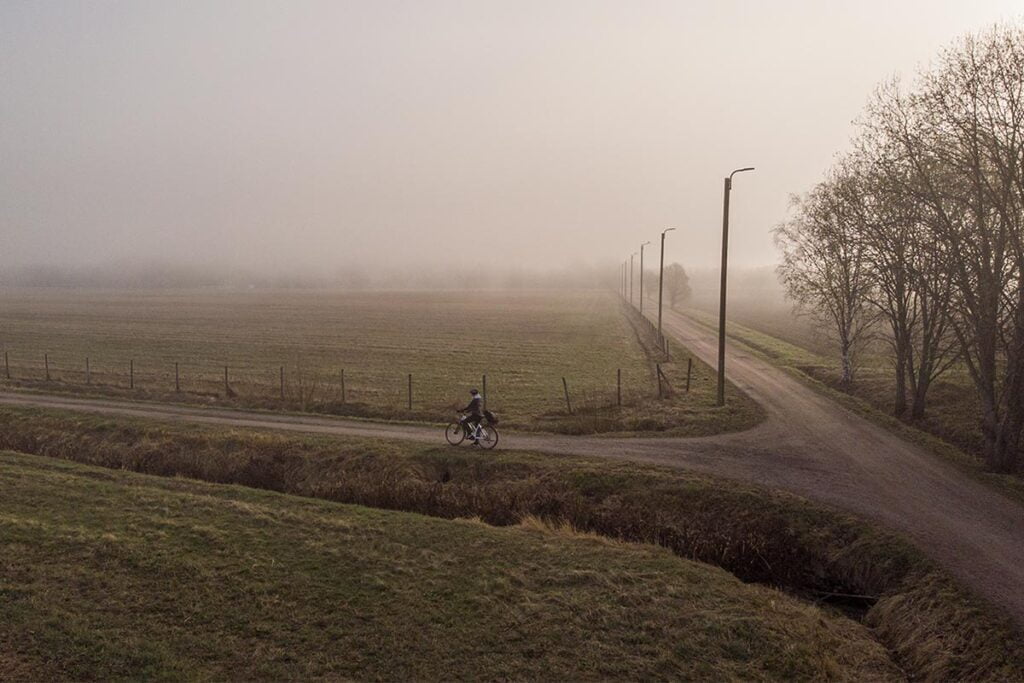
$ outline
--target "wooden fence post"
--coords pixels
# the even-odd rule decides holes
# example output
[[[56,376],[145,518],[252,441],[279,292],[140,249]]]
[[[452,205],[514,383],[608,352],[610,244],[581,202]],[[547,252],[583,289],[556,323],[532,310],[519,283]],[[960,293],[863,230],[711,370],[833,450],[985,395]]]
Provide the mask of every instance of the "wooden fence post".
[[[48,354],[44,354],[44,355],[45,378],[47,382],[50,381],[50,377],[48,359]]]
[[[8,353],[6,350],[4,353],[5,371],[6,379],[10,380],[11,378]]]
[[[617,371],[617,404],[620,408],[622,405],[622,399],[621,376],[621,367]]]
[[[566,400],[567,408],[569,414],[573,414],[573,412],[570,400],[570,396],[568,391],[567,384],[565,377],[562,377],[563,386],[565,399]]]
[[[175,392],[180,394],[180,382],[179,363],[175,361]]]
[[[346,404],[346,393],[345,372],[344,367],[341,371],[341,400],[342,404]]]
[[[91,374],[89,357],[85,357],[85,365],[86,383],[87,385],[91,384]]]
[[[411,372],[408,376],[408,408],[411,412],[413,403],[413,384],[412,375]]]
[[[228,374],[228,367],[226,364],[224,367],[224,389],[225,397],[229,397],[228,396],[230,392]]]
[[[485,373],[482,378],[482,393],[483,409],[486,410],[487,408],[487,376]]]
[[[285,371],[284,366],[280,366],[280,397],[281,401],[285,401]]]
[[[658,386],[658,395],[659,399],[663,397],[662,372],[660,366],[660,364],[656,364],[656,370]]]
[[[132,358],[130,361],[130,383],[129,388],[132,389],[134,388],[134,362]]]
[[[687,364],[687,373],[686,388],[687,394],[690,390],[690,383],[692,364],[692,357],[689,357]]]

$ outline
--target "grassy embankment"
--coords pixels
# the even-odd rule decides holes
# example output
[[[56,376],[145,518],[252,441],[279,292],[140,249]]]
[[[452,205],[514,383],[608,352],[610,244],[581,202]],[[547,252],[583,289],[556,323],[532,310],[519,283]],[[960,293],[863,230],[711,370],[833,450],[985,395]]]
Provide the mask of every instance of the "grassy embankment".
[[[678,471],[620,462],[506,452],[494,457],[464,450],[376,440],[301,438],[276,434],[87,417],[22,410],[0,411],[0,447],[113,468],[243,485],[323,499],[448,518],[477,517],[493,525],[513,525],[532,517],[609,537],[664,546],[677,555],[720,566],[744,580],[769,584],[815,600],[851,595],[864,620],[902,668],[915,677],[1013,679],[1024,677],[1024,654],[1019,633],[901,541],[860,522],[789,495]]]
[[[932,387],[927,416],[921,420],[899,419],[892,415],[894,385],[891,367],[886,367],[887,361],[877,350],[866,357],[852,387],[842,387],[839,381],[841,373],[838,361],[824,353],[824,340],[813,335],[807,324],[781,325],[777,319],[765,320],[750,311],[739,314],[749,325],[730,320],[728,332],[730,338],[862,415],[925,447],[975,477],[992,485],[1024,503],[1024,472],[1016,474],[998,474],[987,471],[981,458],[981,431],[974,391],[961,368],[955,368],[940,378]],[[717,317],[701,310],[690,310],[685,313],[701,324],[709,326],[716,324]],[[761,328],[772,329],[771,335]]]
[[[704,363],[694,362],[690,393],[684,392],[686,350],[679,348],[665,371],[673,373],[674,395],[659,401],[653,357],[612,293],[602,291],[532,292],[339,293],[335,292],[80,292],[64,290],[11,290],[0,293],[0,347],[10,354],[12,381],[0,380],[0,386],[274,410],[305,411],[381,419],[445,422],[468,401],[468,388],[481,387],[486,373],[488,407],[498,413],[506,427],[567,433],[656,431],[695,436],[746,428],[762,419],[756,405],[736,390],[728,408],[714,406],[714,374]],[[622,370],[622,408],[616,405],[617,370]],[[568,415],[561,378],[567,382],[574,413]],[[407,409],[408,374],[413,374],[413,409]],[[175,392],[175,363],[179,364],[181,393]],[[129,389],[129,361],[134,361],[134,389]],[[86,386],[85,359],[89,357],[91,383]],[[45,380],[44,354],[48,354],[50,381]],[[285,391],[281,399],[280,370],[284,365]]]
[[[767,588],[744,584],[720,569],[676,557],[665,550],[549,528],[535,519],[507,528],[345,505],[243,488],[114,471],[0,451],[0,477],[6,489],[0,501],[0,671],[12,679],[307,679],[320,677],[399,680],[545,678],[853,679],[896,680],[901,674],[865,626]]]

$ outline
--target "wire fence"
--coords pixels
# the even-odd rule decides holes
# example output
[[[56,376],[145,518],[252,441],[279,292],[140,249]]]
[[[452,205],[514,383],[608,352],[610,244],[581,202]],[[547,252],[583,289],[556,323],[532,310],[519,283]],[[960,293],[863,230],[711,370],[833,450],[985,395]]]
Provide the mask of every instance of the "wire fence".
[[[382,373],[380,369],[314,367],[299,360],[293,363],[261,363],[251,360],[221,364],[147,355],[117,359],[109,357],[54,355],[44,350],[7,349],[3,351],[3,377],[9,384],[50,385],[54,388],[122,394],[126,392],[160,397],[234,402],[268,408],[311,409],[324,412],[388,414],[428,412],[451,408],[453,387],[478,380],[461,373]],[[528,404],[535,414],[562,412],[569,414],[638,404],[653,397],[666,398],[680,391],[689,392],[692,360],[687,358],[685,384],[677,372],[674,387],[661,364],[671,362],[669,340],[657,330],[656,324],[623,299],[623,313],[633,327],[653,366],[648,378],[624,375],[622,368],[612,368],[582,377],[567,374],[551,375],[525,390],[520,376],[511,372],[477,374],[485,402]]]
[[[77,360],[44,352],[32,354],[7,350],[3,352],[3,378],[11,385],[50,386],[55,389],[139,394],[221,401],[226,399],[268,407],[335,408],[334,412],[345,413],[345,408],[376,404],[394,411],[436,410],[449,404],[445,399],[452,392],[447,374],[431,375],[395,372],[390,378],[382,380],[379,371],[363,375],[359,369],[343,368],[326,372],[323,368],[303,368],[301,364],[283,364],[260,366],[250,363],[217,365],[199,362],[128,358],[117,362],[107,358],[98,363],[91,355]],[[635,404],[654,395],[664,396],[663,375],[659,367],[652,383],[625,380],[622,367],[609,371],[606,382],[595,384],[592,376],[581,382],[570,375],[550,377],[549,391],[533,400],[553,411],[562,408],[566,413]],[[479,383],[485,406],[502,388],[501,375],[484,374],[471,381]]]

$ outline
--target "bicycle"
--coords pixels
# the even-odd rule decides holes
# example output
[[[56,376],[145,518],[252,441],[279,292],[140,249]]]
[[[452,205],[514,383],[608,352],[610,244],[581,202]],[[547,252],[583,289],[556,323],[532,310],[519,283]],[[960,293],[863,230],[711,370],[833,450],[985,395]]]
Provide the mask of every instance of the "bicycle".
[[[497,445],[499,438],[498,432],[494,424],[484,424],[485,420],[481,420],[481,422],[477,423],[473,431],[472,436],[476,441],[475,445],[488,450],[492,449]],[[460,420],[456,420],[446,427],[445,436],[448,443],[454,446],[460,445],[467,438],[467,431],[463,424]]]

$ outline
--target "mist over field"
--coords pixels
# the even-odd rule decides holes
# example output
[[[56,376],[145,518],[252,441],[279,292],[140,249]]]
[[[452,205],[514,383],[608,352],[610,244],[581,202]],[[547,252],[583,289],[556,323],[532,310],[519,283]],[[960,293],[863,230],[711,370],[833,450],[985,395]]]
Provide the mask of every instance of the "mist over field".
[[[1020,13],[1017,2],[785,3],[566,2],[562,3],[256,2],[104,3],[6,2],[0,13],[0,280],[54,284],[108,283],[335,282],[354,287],[466,286],[564,279],[563,270],[611,269],[668,225],[679,228],[667,242],[666,258],[696,269],[717,265],[723,175],[748,164],[759,169],[736,182],[731,263],[755,268],[777,261],[769,230],[786,216],[788,195],[808,188],[850,137],[850,124],[875,84],[894,73],[910,73],[956,35]]]
[[[578,264],[561,268],[488,267],[469,264],[452,268],[410,267],[403,268],[357,265],[321,272],[299,269],[287,272],[250,267],[217,267],[154,263],[83,266],[33,266],[0,270],[0,286],[138,289],[148,290],[165,288],[290,289],[399,290],[541,289],[566,288],[613,288],[617,281],[610,275],[617,267],[610,264],[604,267]]]
[[[638,0],[2,0],[0,29],[0,680],[715,680],[1024,681],[1024,152],[1024,7],[1019,0]]]

